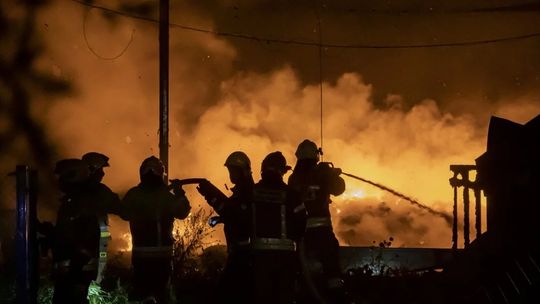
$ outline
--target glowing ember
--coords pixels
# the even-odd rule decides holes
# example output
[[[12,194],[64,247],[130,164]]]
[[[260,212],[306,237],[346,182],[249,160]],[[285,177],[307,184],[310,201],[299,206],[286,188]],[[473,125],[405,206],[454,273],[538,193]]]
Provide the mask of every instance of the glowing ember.
[[[357,188],[353,188],[355,189],[350,189],[348,190],[339,197],[343,200],[358,199],[366,198],[365,197],[367,196],[365,190],[363,189]]]
[[[130,233],[124,233],[121,235],[121,239],[125,242],[125,247],[121,248],[120,247],[120,252],[131,252],[132,250],[132,237]]]

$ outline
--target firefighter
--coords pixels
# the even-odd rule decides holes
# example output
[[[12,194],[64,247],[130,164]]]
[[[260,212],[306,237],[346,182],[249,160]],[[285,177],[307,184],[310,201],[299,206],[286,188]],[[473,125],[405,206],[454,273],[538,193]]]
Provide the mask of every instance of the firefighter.
[[[190,211],[190,204],[181,187],[173,187],[173,193],[164,181],[164,166],[158,158],[151,156],[143,161],[140,167],[140,183],[128,191],[123,200],[124,217],[129,221],[132,238],[132,263],[134,274],[134,290],[131,297],[137,300],[153,301],[155,303],[168,303],[168,288],[171,272],[173,240],[172,234],[174,218],[183,219],[187,217]]]
[[[217,294],[219,303],[250,303],[250,289],[251,281],[249,259],[250,215],[248,211],[248,203],[250,202],[254,184],[251,168],[251,163],[247,155],[243,152],[239,151],[235,151],[228,156],[224,164],[228,169],[230,181],[235,185],[231,190],[234,193],[228,198],[218,189],[209,182],[201,183],[197,189],[204,196],[207,201],[219,215],[219,221],[224,224],[224,231],[226,239],[228,255],[224,270],[219,283]]]
[[[303,243],[305,250],[305,256],[300,257],[318,261],[322,266],[322,279],[316,280],[315,285],[327,302],[342,301],[339,298],[342,293],[342,282],[340,278],[339,253],[339,244],[333,232],[329,208],[331,202],[330,195],[341,195],[345,190],[345,182],[340,176],[341,170],[333,167],[328,163],[319,163],[319,150],[314,142],[306,139],[298,147],[296,151],[297,163],[288,181],[288,185],[301,193],[304,207],[307,213],[306,231],[304,236]]]
[[[93,202],[98,219],[100,229],[99,256],[97,260],[98,273],[95,281],[99,284],[102,280],[107,260],[107,246],[111,237],[108,227],[108,213],[120,215],[120,201],[118,195],[101,182],[104,176],[104,168],[109,166],[108,162],[109,158],[105,155],[95,152],[89,152],[81,157],[88,167],[89,171],[89,177],[84,190],[87,196]]]
[[[283,176],[290,168],[281,152],[277,151],[266,156],[262,163],[261,170],[262,179],[254,186],[253,197],[249,208],[252,215],[251,240],[252,256],[251,254],[253,276],[254,292],[253,303],[292,303],[294,299],[295,279],[297,274],[296,243],[302,234],[305,223],[305,213],[297,206],[300,202],[299,196],[284,183]]]
[[[60,189],[64,194],[61,198],[61,204],[58,211],[56,225],[54,229],[53,254],[55,286],[53,298],[53,303],[88,303],[87,298],[88,288],[92,280],[96,279],[97,271],[97,265],[93,262],[98,255],[99,247],[99,226],[98,219],[85,193],[85,186],[90,175],[87,165],[80,159],[67,159],[59,161],[56,165],[55,173],[58,177]]]

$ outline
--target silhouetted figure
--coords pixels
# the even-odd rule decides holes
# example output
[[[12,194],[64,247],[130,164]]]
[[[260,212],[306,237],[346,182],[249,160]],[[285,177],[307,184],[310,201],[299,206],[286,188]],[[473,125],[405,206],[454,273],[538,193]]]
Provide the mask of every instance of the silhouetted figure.
[[[251,201],[254,183],[251,170],[251,163],[247,155],[239,150],[229,155],[224,164],[229,172],[230,181],[235,185],[231,190],[233,194],[228,198],[210,182],[202,183],[197,188],[207,201],[219,215],[219,221],[224,224],[224,231],[227,243],[228,254],[226,264],[217,290],[217,302],[222,303],[250,303],[252,287],[252,280],[250,262],[250,235],[251,215],[247,207]]]
[[[128,191],[123,200],[123,217],[129,221],[132,238],[132,264],[134,272],[134,291],[131,297],[135,300],[153,299],[158,303],[166,303],[168,299],[168,289],[171,272],[173,236],[172,235],[174,218],[183,219],[188,216],[190,209],[190,204],[183,191],[180,187],[173,188],[173,193],[169,192],[169,188],[164,181],[164,166],[158,158],[152,156],[144,160],[140,168],[140,184]]]
[[[120,201],[118,195],[101,182],[104,176],[104,168],[109,166],[108,157],[100,153],[94,152],[89,152],[82,156],[82,160],[86,163],[89,169],[89,177],[84,190],[88,199],[92,200],[98,220],[100,229],[99,253],[98,264],[98,272],[96,282],[100,283],[103,277],[103,273],[107,262],[107,246],[110,239],[110,233],[108,227],[108,213],[119,215],[120,211]]]
[[[97,265],[96,260],[99,250],[100,229],[93,202],[86,197],[85,187],[89,177],[89,171],[86,163],[78,159],[67,159],[57,162],[55,172],[58,177],[60,189],[64,194],[58,211],[56,225],[54,231],[53,253],[55,286],[53,303],[87,303],[87,295],[90,282],[96,278],[97,272]]]
[[[297,163],[288,181],[289,186],[301,193],[303,205],[307,213],[306,231],[303,241],[305,248],[305,258],[322,263],[322,276],[314,281],[316,288],[327,301],[338,301],[338,296],[342,294],[342,282],[340,278],[339,253],[339,244],[333,232],[329,206],[331,202],[330,195],[341,195],[345,189],[345,182],[339,175],[341,171],[332,167],[327,163],[319,163],[319,151],[315,143],[305,139],[298,147],[296,153]]]
[[[295,280],[297,272],[296,242],[302,234],[305,226],[305,211],[297,208],[300,201],[299,195],[288,187],[283,181],[283,176],[290,168],[281,152],[273,152],[266,156],[262,163],[261,171],[262,179],[254,187],[252,203],[249,207],[252,217],[251,237],[254,296],[252,303],[292,303],[294,298]]]

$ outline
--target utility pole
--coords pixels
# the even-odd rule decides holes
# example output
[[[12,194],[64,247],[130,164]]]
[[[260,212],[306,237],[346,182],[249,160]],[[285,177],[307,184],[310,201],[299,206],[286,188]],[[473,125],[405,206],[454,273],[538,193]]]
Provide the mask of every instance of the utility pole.
[[[169,0],[160,0],[159,11],[160,16],[159,21],[159,101],[160,99],[159,108],[159,157],[165,168],[165,179],[168,179],[168,164],[169,132]]]

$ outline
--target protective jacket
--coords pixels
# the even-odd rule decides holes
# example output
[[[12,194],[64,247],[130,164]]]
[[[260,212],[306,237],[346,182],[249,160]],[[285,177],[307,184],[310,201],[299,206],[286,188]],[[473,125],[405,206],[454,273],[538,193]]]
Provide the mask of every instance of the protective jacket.
[[[289,186],[300,192],[302,199],[302,205],[307,213],[306,229],[303,241],[305,251],[300,258],[305,260],[304,265],[312,265],[308,262],[322,263],[322,274],[318,276],[305,277],[312,282],[306,282],[305,288],[314,282],[320,294],[329,302],[338,302],[336,295],[341,286],[339,259],[339,244],[333,232],[329,206],[331,202],[330,195],[341,195],[345,189],[345,182],[339,175],[341,170],[333,168],[325,163],[317,163],[311,160],[303,161],[298,163],[289,179]],[[309,297],[306,290],[304,295]],[[307,302],[313,302],[308,298]]]
[[[52,247],[56,281],[53,303],[87,303],[86,295],[90,282],[97,279],[99,265],[100,243],[100,220],[93,196],[82,188],[67,192],[61,199],[61,204],[58,211],[56,225],[54,229],[54,239]]]
[[[228,198],[218,189],[208,182],[200,184],[199,189],[207,201],[219,215],[221,221],[224,225],[224,233],[226,238],[228,255],[226,262],[216,293],[216,303],[251,303],[252,282],[252,278],[250,254],[250,245],[251,227],[250,214],[248,207],[251,200],[253,189],[253,180],[250,178],[235,185],[231,190],[234,193]]]
[[[251,214],[251,244],[252,252],[251,256],[253,271],[253,303],[291,303],[294,297],[294,285],[297,273],[296,242],[301,236],[305,226],[305,212],[297,208],[300,201],[299,196],[281,180],[263,180],[255,185],[252,200],[249,207]]]
[[[173,240],[172,234],[174,218],[182,219],[186,218],[190,210],[189,202],[182,191],[172,194],[164,183],[154,184],[141,183],[127,192],[123,200],[122,214],[123,218],[129,220],[132,239],[132,262],[134,273],[134,289],[129,298],[140,301],[145,299],[152,298],[158,303],[168,303],[168,290],[171,272]]]
[[[133,256],[138,257],[151,256],[170,253],[173,242],[172,234],[174,218],[182,219],[186,218],[190,210],[189,202],[184,194],[178,195],[172,194],[165,184],[149,186],[141,184],[127,191],[123,201],[123,217],[129,220],[132,237],[133,247]]]
[[[230,197],[226,197],[220,190],[209,182],[201,183],[199,187],[199,191],[205,198],[209,204],[216,212],[219,216],[221,221],[224,225],[224,232],[226,239],[229,253],[235,250],[244,249],[248,247],[251,234],[251,228],[250,213],[248,209],[252,196],[254,184],[251,178],[250,178],[230,188],[233,193]]]

